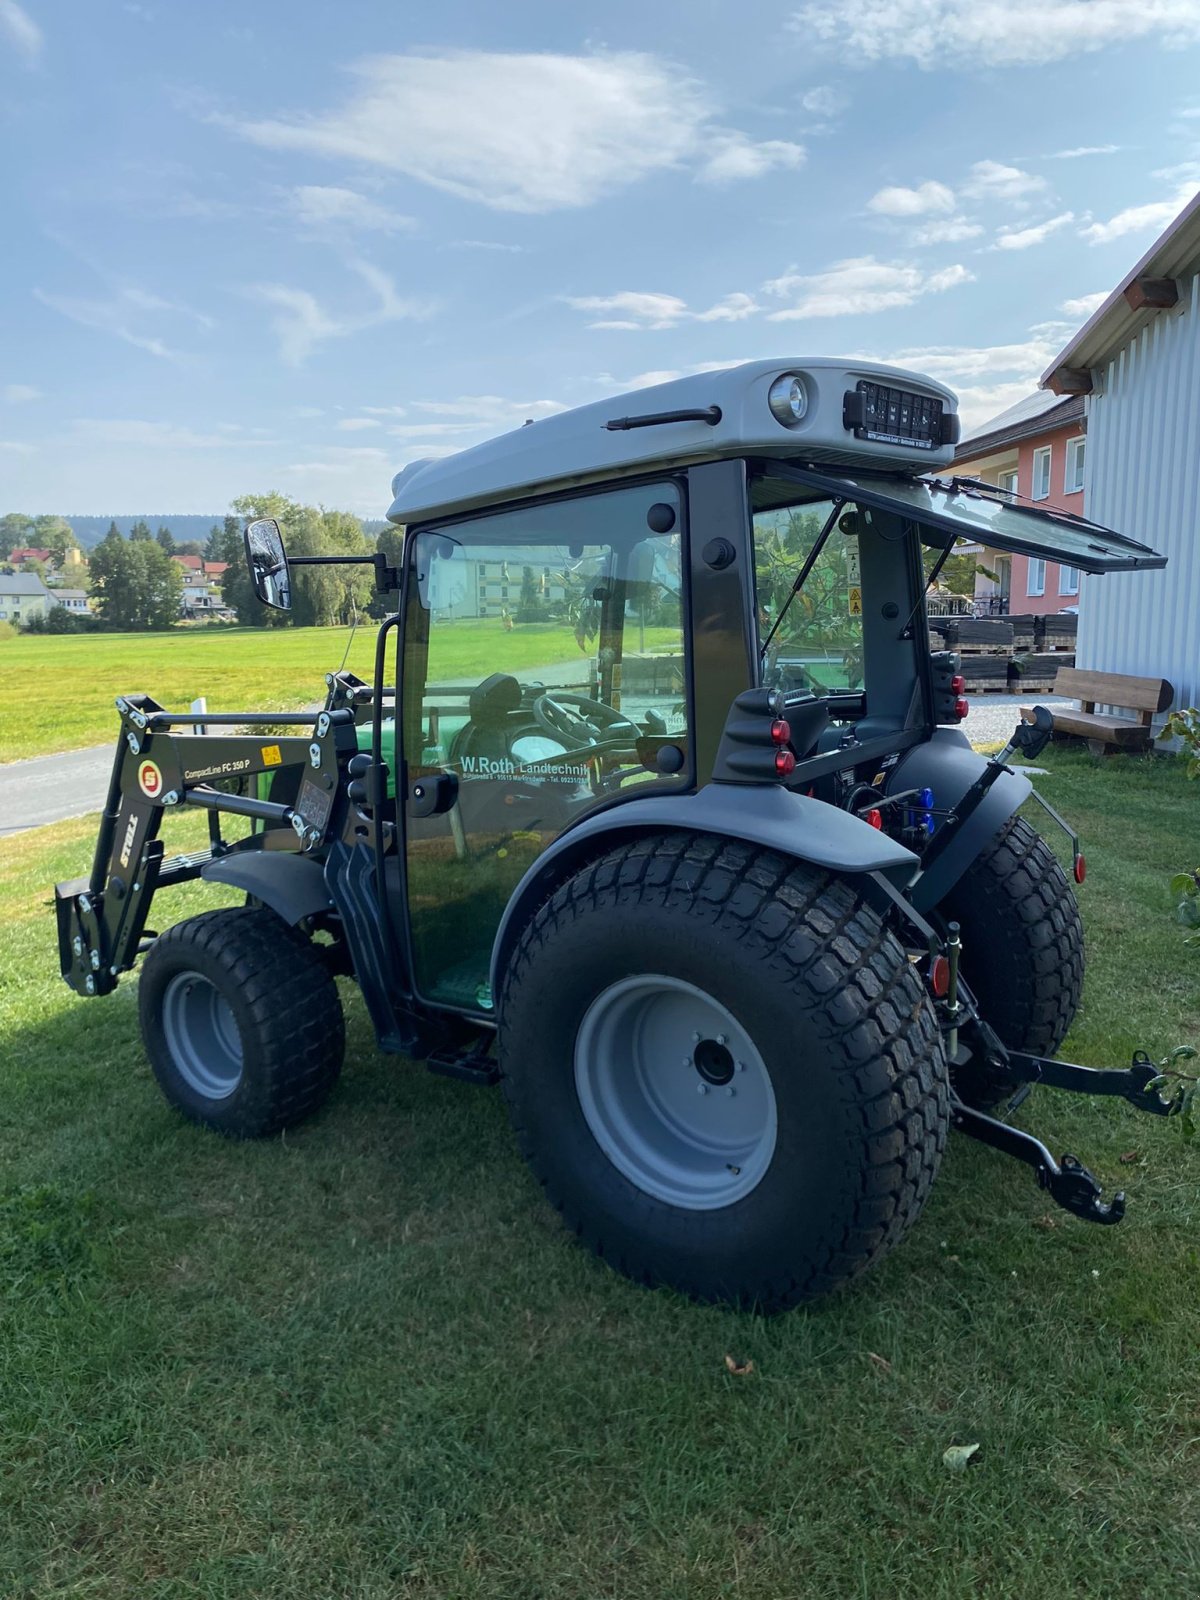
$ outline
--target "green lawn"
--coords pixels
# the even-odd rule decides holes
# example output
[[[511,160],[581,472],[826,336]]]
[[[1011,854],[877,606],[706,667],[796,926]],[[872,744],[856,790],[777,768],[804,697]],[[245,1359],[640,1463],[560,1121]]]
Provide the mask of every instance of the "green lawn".
[[[24,636],[0,639],[0,762],[106,742],[117,735],[116,695],[144,691],[170,710],[185,709],[196,697],[206,696],[210,710],[291,710],[324,698],[324,674],[341,666],[350,629],[178,629],[167,634]],[[438,635],[438,674],[480,680],[490,673],[576,660],[582,655],[569,627],[549,624],[518,625],[506,634],[499,619],[454,622]],[[346,665],[369,682],[374,660],[375,624],[369,620],[357,631]],[[645,629],[646,649],[663,648],[675,636],[666,628]],[[641,643],[635,631],[627,642],[629,649]]]
[[[568,1241],[516,1156],[498,1094],[460,1086],[374,1053],[361,1006],[349,992],[349,1069],[315,1122],[267,1144],[235,1146],[183,1124],[161,1101],[138,1047],[135,982],[103,1001],[76,1001],[57,978],[47,887],[84,868],[94,824],[74,821],[0,845],[0,1596],[157,1600],[408,1600],[793,1600],[1040,1600],[1044,1595],[1177,1600],[1200,1592],[1200,1160],[1172,1125],[1042,1090],[1020,1118],[1130,1192],[1129,1217],[1118,1229],[1092,1228],[1048,1207],[1025,1169],[956,1138],[923,1221],[883,1268],[828,1302],[770,1321],[631,1287]],[[1084,1010],[1067,1049],[1093,1065],[1200,1037],[1200,955],[1183,949],[1164,884],[1173,868],[1196,865],[1200,792],[1175,763],[1051,754],[1044,792],[1083,829],[1090,871],[1082,893],[1090,959]],[[156,926],[214,899],[193,886],[156,908]],[[980,1443],[975,1463],[955,1476],[940,1459],[950,1443]],[[727,1372],[725,1354],[755,1362],[748,1377]]]

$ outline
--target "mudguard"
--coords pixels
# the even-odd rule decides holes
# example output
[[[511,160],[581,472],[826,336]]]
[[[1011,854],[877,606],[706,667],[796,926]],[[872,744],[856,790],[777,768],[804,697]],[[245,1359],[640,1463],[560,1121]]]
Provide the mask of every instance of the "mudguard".
[[[493,993],[500,994],[502,976],[522,927],[551,884],[574,871],[576,864],[623,839],[642,833],[681,830],[739,839],[839,874],[882,873],[901,890],[915,878],[920,862],[914,853],[850,813],[774,784],[760,785],[710,783],[695,793],[647,797],[588,816],[545,850],[529,868],[511,897],[494,940],[491,970]]]
[[[205,864],[200,875],[204,881],[222,883],[243,890],[279,915],[288,924],[294,926],[307,917],[333,908],[321,866],[316,861],[290,852],[272,851],[249,851],[218,857]]]
[[[1030,795],[1032,786],[1028,778],[1009,769],[994,783],[941,855],[917,878],[909,897],[917,910],[926,914],[940,902],[987,843]],[[975,752],[960,729],[936,728],[931,739],[904,756],[892,771],[885,786],[888,793],[926,787],[932,790],[937,808],[955,806],[988,765],[986,759]]]

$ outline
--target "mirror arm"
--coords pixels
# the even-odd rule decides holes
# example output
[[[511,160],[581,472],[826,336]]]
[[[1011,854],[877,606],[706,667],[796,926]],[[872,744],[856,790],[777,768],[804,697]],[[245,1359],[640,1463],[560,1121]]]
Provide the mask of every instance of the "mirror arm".
[[[315,565],[371,564],[375,572],[375,584],[378,592],[387,593],[399,589],[399,573],[396,567],[389,565],[383,552],[378,551],[369,555],[323,556],[310,557],[288,556],[288,565],[292,567]]]

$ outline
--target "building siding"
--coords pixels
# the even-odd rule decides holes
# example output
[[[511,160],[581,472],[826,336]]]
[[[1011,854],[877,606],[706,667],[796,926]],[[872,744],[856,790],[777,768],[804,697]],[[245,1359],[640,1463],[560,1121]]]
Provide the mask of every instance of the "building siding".
[[[1166,678],[1174,685],[1176,707],[1200,704],[1200,635],[1195,598],[1200,594],[1200,279],[1197,275],[1183,284],[1182,312],[1157,315],[1105,368],[1103,391],[1088,400],[1088,447],[1085,463],[1085,503],[1088,517],[1146,542],[1169,558],[1166,570],[1081,578],[1078,664],[1091,669]]]

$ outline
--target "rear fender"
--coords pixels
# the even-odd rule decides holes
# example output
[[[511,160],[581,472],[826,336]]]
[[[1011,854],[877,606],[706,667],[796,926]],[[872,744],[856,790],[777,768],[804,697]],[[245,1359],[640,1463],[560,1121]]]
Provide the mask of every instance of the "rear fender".
[[[1028,777],[1008,769],[997,779],[945,849],[917,879],[908,898],[919,912],[926,913],[938,905],[982,850],[1026,800],[1033,789]],[[916,747],[899,761],[886,782],[887,793],[927,787],[933,792],[935,806],[940,809],[956,806],[989,764],[974,751],[960,729],[937,728],[929,741]]]
[[[862,820],[831,805],[787,790],[779,784],[755,785],[710,783],[694,794],[646,797],[592,815],[562,836],[538,857],[517,885],[501,921],[493,946],[491,971],[493,994],[500,995],[505,970],[525,923],[552,888],[597,854],[639,834],[684,831],[737,839],[774,850],[795,860],[842,875],[881,873],[901,890],[913,880],[919,868],[918,856]]]
[[[224,884],[243,890],[279,915],[289,925],[294,926],[306,918],[333,908],[321,866],[316,861],[290,852],[272,851],[253,851],[222,856],[206,863],[201,872],[204,881]]]

